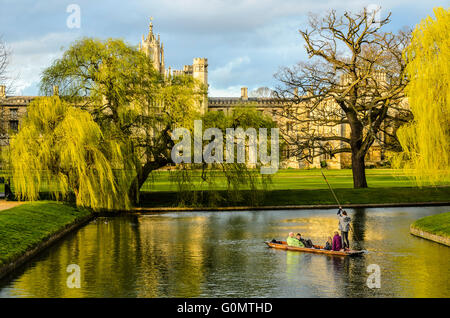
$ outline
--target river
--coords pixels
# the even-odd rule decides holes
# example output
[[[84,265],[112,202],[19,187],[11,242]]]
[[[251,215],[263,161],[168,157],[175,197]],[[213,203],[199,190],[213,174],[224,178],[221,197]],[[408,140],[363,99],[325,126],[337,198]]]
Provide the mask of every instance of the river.
[[[322,244],[337,228],[336,210],[295,210],[216,212],[181,212],[98,218],[54,245],[14,273],[0,282],[0,297],[450,297],[450,248],[409,234],[409,225],[417,219],[427,215],[449,211],[450,207],[405,207],[396,208],[346,209],[353,220],[354,233],[350,232],[351,246],[368,252],[362,256],[352,258],[269,249],[263,242],[272,238],[285,239],[289,231],[299,232],[317,244]],[[80,271],[80,288],[69,288],[67,283],[69,264],[76,264]],[[372,272],[366,272],[371,264],[380,270],[379,288],[369,288],[367,281]]]

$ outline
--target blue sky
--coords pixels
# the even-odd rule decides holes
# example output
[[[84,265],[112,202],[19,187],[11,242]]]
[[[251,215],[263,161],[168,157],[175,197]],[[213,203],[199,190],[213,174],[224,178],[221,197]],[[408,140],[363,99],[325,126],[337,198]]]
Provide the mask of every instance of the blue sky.
[[[143,35],[148,33],[149,16],[153,16],[154,32],[160,34],[165,47],[166,65],[177,69],[186,64],[192,64],[193,57],[207,57],[209,64],[210,96],[240,96],[240,87],[246,86],[251,90],[263,86],[273,87],[277,84],[273,76],[280,67],[294,64],[301,60],[306,60],[304,45],[297,31],[306,27],[308,13],[322,14],[331,9],[357,11],[373,3],[382,7],[381,16],[392,12],[391,22],[385,31],[395,31],[405,26],[414,26],[423,18],[431,14],[434,6],[450,7],[450,0],[444,1],[360,1],[286,0],[280,1],[258,0],[180,0],[152,1],[136,0],[124,1],[98,0],[94,1],[58,0],[0,0],[0,34],[12,50],[11,62],[9,70],[12,77],[16,78],[15,83],[16,94],[37,95],[41,72],[75,40],[85,36],[100,38],[121,38],[130,44],[137,45]],[[70,4],[77,4],[81,10],[81,27],[69,29],[66,22],[70,14],[66,10]]]

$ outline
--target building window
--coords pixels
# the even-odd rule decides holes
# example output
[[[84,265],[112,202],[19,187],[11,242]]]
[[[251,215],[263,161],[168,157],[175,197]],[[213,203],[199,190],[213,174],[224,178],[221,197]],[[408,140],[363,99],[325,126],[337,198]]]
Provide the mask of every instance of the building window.
[[[10,130],[16,131],[16,132],[18,131],[19,121],[17,120],[10,120],[9,123]]]
[[[10,111],[10,120],[17,120],[18,118],[18,109],[16,108],[11,108]]]
[[[291,122],[287,122],[286,125],[286,130],[287,132],[291,132],[293,129],[293,123]]]

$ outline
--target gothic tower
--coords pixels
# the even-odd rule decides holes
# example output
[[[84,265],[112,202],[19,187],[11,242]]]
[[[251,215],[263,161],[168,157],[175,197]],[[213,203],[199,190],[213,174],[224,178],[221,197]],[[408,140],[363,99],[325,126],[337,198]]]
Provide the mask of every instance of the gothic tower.
[[[139,44],[139,48],[153,61],[153,65],[155,69],[162,74],[165,74],[164,49],[163,43],[160,43],[160,34],[157,38],[153,33],[153,25],[151,20],[149,27],[149,32],[146,39],[143,34],[141,43]]]

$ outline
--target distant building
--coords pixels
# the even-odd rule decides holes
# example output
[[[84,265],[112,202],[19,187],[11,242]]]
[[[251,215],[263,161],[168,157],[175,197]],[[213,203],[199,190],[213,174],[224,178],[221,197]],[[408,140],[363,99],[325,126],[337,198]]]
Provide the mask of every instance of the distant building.
[[[296,123],[288,120],[282,116],[283,106],[279,99],[268,97],[248,97],[248,88],[242,87],[240,97],[210,97],[206,96],[199,106],[202,113],[209,111],[221,111],[227,114],[237,107],[254,107],[259,111],[272,117],[282,131],[294,139],[297,131]],[[153,32],[153,24],[150,22],[148,35],[142,37],[139,47],[153,62],[154,68],[162,75],[166,77],[183,74],[192,76],[208,87],[208,60],[204,58],[193,58],[193,65],[185,65],[182,70],[176,70],[165,66],[164,47],[159,35],[156,37]],[[1,118],[0,129],[0,145],[8,145],[10,134],[17,131],[20,127],[20,120],[26,113],[27,106],[37,96],[7,96],[5,86],[0,86],[0,114]],[[304,168],[319,168],[322,161],[326,161],[330,168],[340,169],[351,165],[350,154],[346,153],[338,154],[331,158],[325,155],[314,158],[313,162],[308,162],[304,160],[299,160],[291,154],[296,150],[291,147],[287,146],[282,150],[281,167]],[[383,152],[380,146],[376,143],[370,149],[366,162],[371,165],[378,165],[383,159]],[[314,127],[325,134],[330,133],[332,128],[339,131],[332,131],[348,137],[350,130],[345,124],[335,127]],[[58,88],[54,87],[53,95],[58,95]]]

